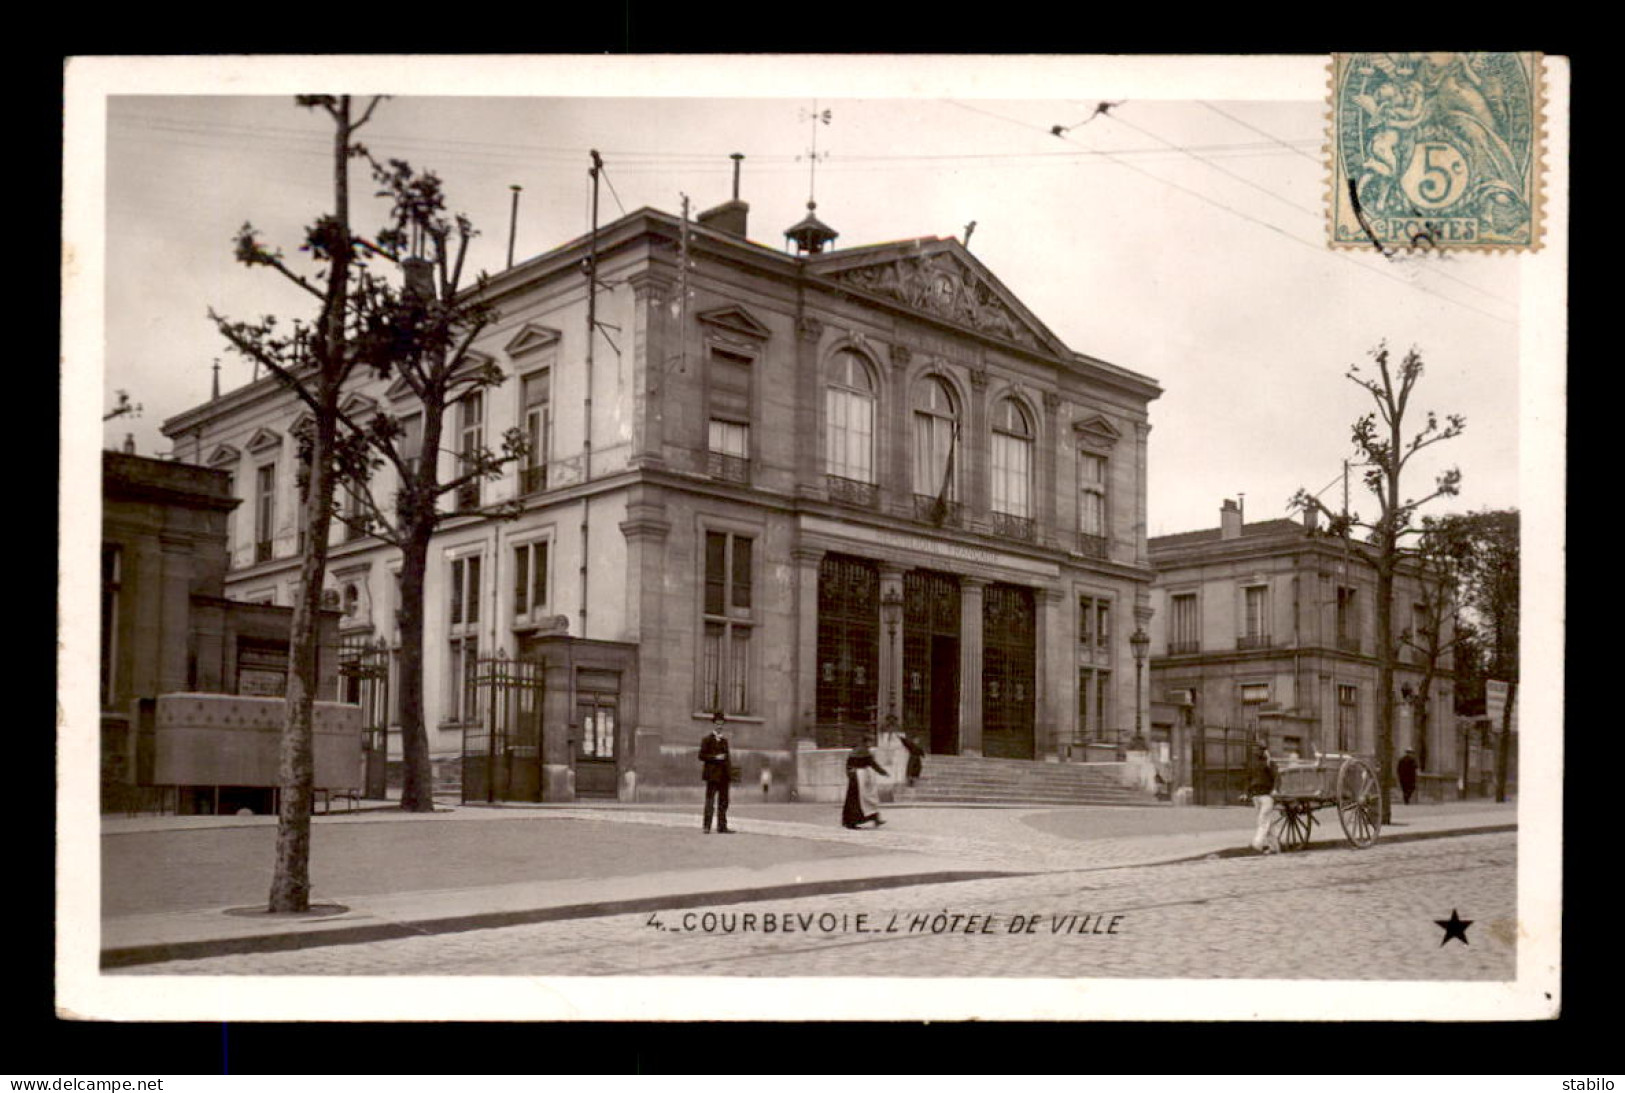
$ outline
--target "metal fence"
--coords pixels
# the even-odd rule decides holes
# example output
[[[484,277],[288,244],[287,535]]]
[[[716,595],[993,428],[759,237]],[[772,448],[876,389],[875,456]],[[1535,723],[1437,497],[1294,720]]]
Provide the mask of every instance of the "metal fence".
[[[540,801],[542,784],[542,716],[545,691],[544,663],[499,656],[478,659],[474,678],[478,719],[464,727],[462,753],[462,798],[463,802],[511,800]]]

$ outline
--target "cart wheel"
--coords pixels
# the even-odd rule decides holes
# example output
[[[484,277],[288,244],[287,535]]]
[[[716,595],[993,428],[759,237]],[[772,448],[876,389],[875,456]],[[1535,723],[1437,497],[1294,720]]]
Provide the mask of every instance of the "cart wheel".
[[[1282,819],[1280,838],[1282,850],[1288,852],[1304,849],[1309,843],[1311,830],[1314,822],[1311,808],[1299,801],[1281,803]]]
[[[1337,786],[1337,805],[1339,817],[1344,833],[1350,844],[1363,850],[1376,842],[1380,831],[1381,817],[1380,787],[1374,771],[1364,760],[1351,757],[1344,760],[1339,770]]]

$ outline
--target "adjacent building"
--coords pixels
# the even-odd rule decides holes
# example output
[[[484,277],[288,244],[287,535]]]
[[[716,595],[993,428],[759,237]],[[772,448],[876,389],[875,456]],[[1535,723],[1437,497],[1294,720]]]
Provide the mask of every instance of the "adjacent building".
[[[1319,532],[1312,518],[1245,523],[1238,502],[1225,500],[1218,527],[1150,539],[1149,550],[1156,577],[1152,594],[1150,677],[1158,712],[1155,741],[1180,768],[1181,781],[1194,787],[1197,802],[1221,803],[1244,765],[1246,741],[1266,739],[1275,754],[1309,756],[1318,751],[1375,755],[1380,707],[1376,637],[1376,573],[1366,545]],[[1414,748],[1427,781],[1452,786],[1463,767],[1466,738],[1458,732],[1454,706],[1449,617],[1434,620],[1435,599],[1414,568],[1404,567],[1395,580],[1393,634],[1415,639],[1402,645],[1396,677],[1395,756]],[[1432,672],[1422,649],[1439,633]]]
[[[780,250],[748,240],[746,203],[734,199],[688,221],[646,208],[491,278],[483,289],[501,315],[474,347],[507,378],[451,409],[446,451],[417,453],[453,475],[461,452],[517,427],[531,440],[527,461],[452,498],[434,544],[427,584],[426,702],[436,767],[468,796],[564,800],[593,795],[652,800],[699,793],[695,749],[715,710],[725,713],[744,780],[780,800],[794,785],[798,753],[909,729],[932,753],[1042,761],[1083,760],[1085,744],[1133,726],[1137,693],[1130,634],[1151,623],[1151,568],[1145,536],[1147,409],[1161,391],[1152,379],[1067,347],[956,239],[927,238],[842,249],[811,208]],[[178,415],[163,426],[179,459],[218,471],[241,506],[230,514],[227,595],[236,601],[291,604],[303,535],[296,500],[296,400],[265,378]],[[398,551],[335,525],[329,575],[350,647],[395,647]],[[403,388],[363,377],[347,395],[351,415],[394,414],[411,434],[420,410]]]

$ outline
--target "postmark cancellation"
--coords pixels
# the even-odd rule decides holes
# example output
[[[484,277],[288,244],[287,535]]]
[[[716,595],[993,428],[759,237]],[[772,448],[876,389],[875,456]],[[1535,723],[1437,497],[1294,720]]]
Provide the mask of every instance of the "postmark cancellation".
[[[1329,244],[1338,248],[1392,250],[1535,250],[1540,246],[1542,225],[1542,73],[1540,53],[1475,53],[1363,52],[1334,54],[1331,62],[1328,220]]]

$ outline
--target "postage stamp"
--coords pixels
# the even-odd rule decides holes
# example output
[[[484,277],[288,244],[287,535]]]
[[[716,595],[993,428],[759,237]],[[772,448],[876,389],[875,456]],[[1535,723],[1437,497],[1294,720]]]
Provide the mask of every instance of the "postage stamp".
[[[1331,69],[1329,240],[1332,247],[1415,250],[1532,250],[1540,247],[1542,203],[1542,57],[1536,53],[1435,53],[1361,52],[1333,54]]]

